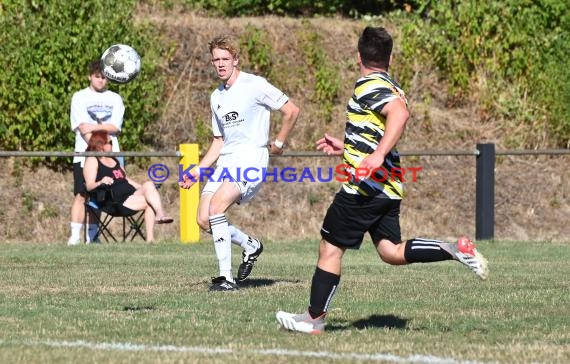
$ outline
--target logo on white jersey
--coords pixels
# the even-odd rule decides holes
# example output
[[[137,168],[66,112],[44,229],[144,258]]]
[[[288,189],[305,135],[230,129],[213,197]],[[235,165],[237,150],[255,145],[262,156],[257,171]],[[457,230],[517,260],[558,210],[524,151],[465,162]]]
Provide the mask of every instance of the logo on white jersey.
[[[239,113],[234,111],[231,112],[221,117],[225,120],[227,122],[236,120],[239,116]]]

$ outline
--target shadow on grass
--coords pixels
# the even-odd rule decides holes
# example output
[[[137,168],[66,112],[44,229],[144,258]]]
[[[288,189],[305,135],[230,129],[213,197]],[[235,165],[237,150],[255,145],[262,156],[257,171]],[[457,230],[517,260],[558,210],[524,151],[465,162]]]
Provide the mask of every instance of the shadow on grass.
[[[407,323],[408,320],[392,315],[372,315],[372,316],[352,322],[332,322],[326,325],[326,331],[334,331],[345,330],[351,327],[361,330],[369,328],[376,328],[397,329],[402,330],[406,329]]]
[[[281,279],[277,280],[271,279],[251,279],[249,278],[244,281],[237,283],[240,290],[243,289],[250,289],[269,286],[278,285],[297,285],[305,283],[305,280],[295,279]],[[193,282],[186,283],[186,287],[192,288],[196,288],[199,290],[208,290],[212,282],[209,280],[204,281],[202,278]]]
[[[303,280],[287,279],[283,280],[283,279],[278,280],[270,279],[249,279],[249,278],[244,281],[238,283],[239,288],[242,289],[259,288],[257,287],[271,286],[277,284],[292,284],[294,285],[305,282]]]

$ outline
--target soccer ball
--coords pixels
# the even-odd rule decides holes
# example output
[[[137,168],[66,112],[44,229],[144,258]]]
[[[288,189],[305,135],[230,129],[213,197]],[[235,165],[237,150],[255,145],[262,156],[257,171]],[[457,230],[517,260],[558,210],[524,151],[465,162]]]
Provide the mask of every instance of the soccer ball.
[[[101,56],[102,70],[105,77],[114,82],[122,84],[132,81],[138,74],[141,68],[141,59],[135,49],[130,46],[122,44],[115,44],[108,48]]]

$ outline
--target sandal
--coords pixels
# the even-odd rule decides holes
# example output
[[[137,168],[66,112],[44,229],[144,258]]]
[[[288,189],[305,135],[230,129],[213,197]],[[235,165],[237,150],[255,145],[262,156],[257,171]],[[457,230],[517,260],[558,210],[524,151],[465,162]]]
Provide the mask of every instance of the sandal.
[[[156,223],[159,224],[168,224],[173,222],[173,220],[172,218],[167,216],[164,216],[159,219],[156,220]]]

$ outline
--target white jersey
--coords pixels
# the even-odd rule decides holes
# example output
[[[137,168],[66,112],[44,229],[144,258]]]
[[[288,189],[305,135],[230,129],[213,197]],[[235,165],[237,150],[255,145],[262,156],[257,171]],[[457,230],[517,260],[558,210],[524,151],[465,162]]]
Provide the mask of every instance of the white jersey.
[[[125,108],[121,96],[113,91],[106,90],[102,92],[95,91],[89,87],[74,93],[71,102],[70,121],[71,119],[71,128],[75,133],[75,152],[84,152],[87,148],[87,143],[81,135],[78,127],[82,123],[90,123],[94,124],[111,123],[120,131],[122,127],[123,119]],[[120,151],[118,140],[116,135],[111,135],[112,145],[112,151],[116,152]],[[83,167],[85,157],[77,156],[73,158],[73,163],[80,162]]]
[[[222,83],[211,95],[210,103],[212,114],[212,127],[214,136],[223,136],[224,144],[217,164],[231,164],[246,165],[248,161],[256,166],[267,166],[267,149],[270,125],[270,111],[278,110],[288,101],[288,97],[281,91],[269,83],[265,78],[241,71],[230,88],[226,89]]]

